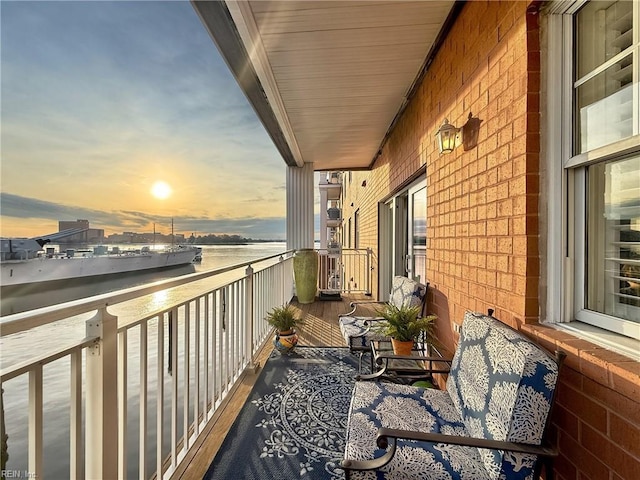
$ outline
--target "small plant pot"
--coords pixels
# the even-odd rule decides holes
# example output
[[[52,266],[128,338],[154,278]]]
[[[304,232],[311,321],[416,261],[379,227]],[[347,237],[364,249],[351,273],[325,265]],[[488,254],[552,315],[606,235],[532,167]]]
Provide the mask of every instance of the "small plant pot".
[[[294,349],[298,342],[298,335],[294,330],[290,330],[285,332],[277,332],[274,339],[273,343],[275,348],[282,354],[290,354]]]
[[[392,338],[391,340],[394,354],[399,355],[410,356],[413,348],[414,342],[412,341],[399,341]]]

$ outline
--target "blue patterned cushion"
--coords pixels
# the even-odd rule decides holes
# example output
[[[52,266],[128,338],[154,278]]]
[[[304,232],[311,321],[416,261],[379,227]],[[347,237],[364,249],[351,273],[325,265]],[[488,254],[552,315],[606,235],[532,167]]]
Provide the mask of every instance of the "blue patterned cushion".
[[[422,305],[424,301],[427,290],[426,286],[406,277],[400,276],[395,276],[392,283],[392,287],[388,303],[389,303],[399,308],[403,306],[413,307]]]
[[[365,321],[369,320],[373,317],[359,317],[345,316],[339,318],[339,324],[342,336],[350,347],[364,347],[369,348],[371,340],[381,340],[385,338],[384,336],[378,334],[373,331],[368,331],[368,327],[365,325]]]
[[[557,364],[537,346],[517,332],[491,317],[467,311],[464,318],[460,342],[454,356],[446,389],[472,437],[537,444],[541,443],[547,416],[549,412],[558,374]],[[484,463],[492,478],[526,479],[532,476],[535,457],[530,455],[481,450]]]
[[[389,383],[369,382],[356,382],[351,403],[344,458],[348,460],[368,460],[382,456],[386,452],[375,445],[378,427],[398,428],[422,432],[469,436],[465,426],[446,391],[434,390]],[[378,471],[352,471],[350,479],[376,479],[399,480],[424,479],[457,479],[490,480],[477,448],[398,440],[397,450],[393,460]]]

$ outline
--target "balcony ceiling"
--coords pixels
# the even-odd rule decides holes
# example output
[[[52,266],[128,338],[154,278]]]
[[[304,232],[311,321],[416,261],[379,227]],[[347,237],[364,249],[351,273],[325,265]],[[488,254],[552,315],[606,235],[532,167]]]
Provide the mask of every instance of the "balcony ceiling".
[[[192,1],[196,10],[287,164],[296,165],[312,162],[315,170],[342,170],[370,168],[394,119],[404,106],[406,98],[438,40],[455,1],[271,1],[259,0],[218,2]]]

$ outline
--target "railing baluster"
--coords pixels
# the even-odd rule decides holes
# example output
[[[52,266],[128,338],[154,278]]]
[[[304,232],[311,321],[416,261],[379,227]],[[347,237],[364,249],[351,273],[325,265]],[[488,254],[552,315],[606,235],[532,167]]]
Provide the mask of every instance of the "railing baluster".
[[[194,367],[195,389],[193,397],[194,419],[194,439],[200,432],[200,345],[201,341],[200,330],[200,303],[201,299],[197,298],[195,302],[195,333],[194,337],[195,341],[195,362]]]
[[[43,366],[37,363],[29,372],[29,420],[28,425],[29,435],[28,458],[29,472],[37,478],[42,478],[43,470]]]
[[[244,295],[246,303],[245,310],[245,317],[247,324],[245,328],[246,332],[245,333],[246,340],[245,341],[245,350],[248,362],[248,368],[253,369],[254,365],[252,352],[254,343],[254,304],[253,306],[254,299],[253,295],[254,285],[254,272],[252,267],[248,266],[246,270],[245,295]]]
[[[183,386],[183,451],[188,450],[189,442],[189,416],[190,394],[190,315],[189,302],[184,307],[184,343],[183,353],[184,357],[183,362],[184,373]]]
[[[227,346],[226,354],[224,359],[226,367],[226,372],[224,380],[224,391],[228,393],[232,372],[231,368],[234,363],[234,356],[235,352],[233,338],[234,330],[234,316],[235,312],[233,310],[233,295],[234,289],[232,284],[228,289],[227,301],[228,303],[228,319],[227,328],[225,332],[225,343]]]
[[[120,414],[118,418],[118,445],[119,451],[118,460],[119,458],[118,470],[120,478],[127,478],[127,467],[128,459],[126,453],[128,450],[127,434],[128,418],[128,355],[128,330],[124,330],[118,333],[118,367],[117,371],[118,385],[118,410]]]
[[[366,272],[365,272],[367,284],[366,293],[368,296],[372,295],[371,287],[372,283],[372,275],[371,262],[372,250],[371,248],[367,248],[366,267]]]
[[[176,468],[177,464],[177,448],[178,438],[177,434],[178,416],[178,368],[173,368],[171,382],[172,395],[171,402],[171,464],[172,470]],[[174,308],[170,313],[169,328],[170,340],[169,347],[171,351],[170,359],[173,366],[177,367],[177,362],[178,320],[177,309]]]
[[[139,341],[140,355],[140,381],[139,422],[139,476],[140,480],[147,480],[147,437],[147,417],[148,377],[147,367],[148,355],[148,324],[144,322],[140,324],[140,337]]]
[[[219,380],[219,374],[218,374],[220,366],[218,355],[219,355],[219,324],[217,295],[219,294],[219,290],[213,292],[211,300],[212,304],[211,309],[212,335],[212,383],[212,403],[216,408],[219,396],[218,392]]]
[[[163,451],[164,435],[163,431],[164,421],[164,314],[159,314],[157,325],[158,330],[157,335],[157,367],[156,374],[157,378],[156,421],[156,430],[157,434],[156,439],[156,479],[162,480],[163,476]]]
[[[238,369],[240,353],[238,347],[238,339],[241,334],[238,319],[240,317],[240,313],[238,310],[238,298],[239,282],[234,282],[232,285],[233,308],[232,315],[232,329],[230,333],[230,338],[232,343],[231,360],[231,369],[229,379],[230,384],[235,377],[235,373]]]
[[[77,348],[70,356],[70,478],[81,480],[84,476],[82,449],[82,350]]]
[[[213,409],[209,407],[209,398],[210,394],[209,389],[209,380],[210,368],[209,364],[210,354],[210,343],[209,338],[210,334],[209,327],[209,318],[210,313],[209,306],[209,302],[210,294],[206,294],[203,298],[204,308],[204,312],[203,316],[204,324],[203,323],[204,331],[203,335],[204,337],[204,343],[203,347],[204,351],[204,360],[203,358],[204,369],[203,382],[204,380],[203,391],[203,412],[204,416],[203,421],[206,423],[210,417],[209,417],[208,413]]]

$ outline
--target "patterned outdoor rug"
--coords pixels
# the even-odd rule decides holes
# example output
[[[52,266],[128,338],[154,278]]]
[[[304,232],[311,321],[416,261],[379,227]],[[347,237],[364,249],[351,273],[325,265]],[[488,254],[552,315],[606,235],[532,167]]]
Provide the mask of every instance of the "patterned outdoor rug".
[[[204,478],[208,480],[257,480],[288,479],[315,480],[344,478],[344,472],[338,467],[344,452],[346,421],[357,368],[357,359],[345,348],[299,347],[289,356],[283,356],[274,351],[264,367],[252,392],[208,470]]]

